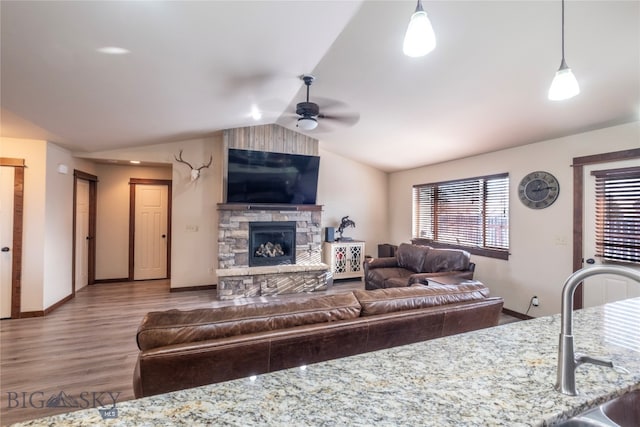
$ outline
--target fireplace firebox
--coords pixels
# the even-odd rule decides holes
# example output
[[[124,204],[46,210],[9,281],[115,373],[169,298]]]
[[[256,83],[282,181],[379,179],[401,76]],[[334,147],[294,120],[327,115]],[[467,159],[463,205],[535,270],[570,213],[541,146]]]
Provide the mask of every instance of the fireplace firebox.
[[[290,264],[296,264],[296,221],[277,221],[275,222],[249,222],[249,266],[264,266]]]

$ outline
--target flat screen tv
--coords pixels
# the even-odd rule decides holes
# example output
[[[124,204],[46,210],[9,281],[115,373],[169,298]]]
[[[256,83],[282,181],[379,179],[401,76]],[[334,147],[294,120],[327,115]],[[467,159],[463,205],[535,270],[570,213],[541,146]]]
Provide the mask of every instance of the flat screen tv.
[[[319,156],[313,156],[235,149],[228,149],[227,199],[227,203],[272,204],[294,204],[299,205],[308,204],[315,205],[316,200],[319,166]]]

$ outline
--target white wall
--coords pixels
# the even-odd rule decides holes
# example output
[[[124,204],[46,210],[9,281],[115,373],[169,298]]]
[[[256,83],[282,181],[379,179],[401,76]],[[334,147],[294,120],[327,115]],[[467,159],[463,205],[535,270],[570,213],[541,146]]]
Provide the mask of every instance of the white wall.
[[[390,174],[389,192],[390,238],[395,244],[410,241],[412,230],[412,185],[507,172],[510,178],[510,256],[508,261],[476,256],[471,257],[477,265],[475,277],[486,284],[494,295],[503,296],[506,308],[522,313],[526,312],[531,296],[538,295],[541,305],[531,310],[530,315],[541,316],[560,312],[560,292],[565,279],[572,271],[573,183],[572,158],[577,157],[640,147],[640,121],[628,124],[589,132],[440,164]],[[556,202],[546,209],[534,210],[526,207],[518,200],[517,189],[519,181],[528,173],[537,170],[549,171],[559,179],[560,193]]]
[[[74,161],[69,151],[48,142],[46,157],[46,182],[44,240],[43,304],[44,307],[49,307],[68,296],[72,293],[73,210],[73,173]],[[63,165],[67,167],[66,175],[58,172],[58,165]]]
[[[337,228],[342,217],[348,215],[356,224],[356,228],[347,228],[343,236],[365,241],[365,253],[377,257],[377,244],[386,243],[389,236],[388,229],[388,174],[376,169],[322,149],[322,144],[319,154],[321,155],[320,165],[317,204],[323,205],[322,227],[332,226]]]

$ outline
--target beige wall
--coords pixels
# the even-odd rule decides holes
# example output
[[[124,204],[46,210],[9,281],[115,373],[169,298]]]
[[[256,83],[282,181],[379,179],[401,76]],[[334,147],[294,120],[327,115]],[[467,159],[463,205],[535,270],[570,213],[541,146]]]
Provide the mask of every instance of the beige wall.
[[[96,234],[96,280],[128,278],[129,256],[128,252],[129,242],[129,209],[130,189],[129,182],[131,178],[169,180],[173,177],[170,165],[162,167],[153,167],[121,165],[97,164],[94,171],[98,177],[97,191]]]
[[[526,312],[531,296],[539,296],[540,306],[531,310],[529,314],[537,317],[560,312],[560,288],[572,270],[572,228],[573,224],[572,203],[572,158],[577,157],[640,147],[640,122],[628,124],[575,135],[431,166],[394,173],[390,175],[389,194],[390,238],[395,244],[410,241],[412,229],[412,185],[498,173],[508,172],[510,177],[510,259],[506,261],[472,255],[472,260],[477,263],[476,278],[489,286],[493,295],[504,296],[506,308],[522,313]],[[538,210],[527,209],[518,199],[517,186],[524,175],[535,170],[545,170],[555,175],[560,183],[560,193],[557,201],[549,208]]]
[[[43,310],[44,239],[43,241],[45,226],[45,199],[46,157],[47,141],[1,138],[0,156],[5,157],[25,159],[24,184],[23,240],[23,258],[21,288],[21,311],[32,311]]]
[[[25,158],[24,208],[23,221],[23,250],[21,311],[28,312],[45,310],[71,294],[72,221],[73,173],[74,168],[92,169],[92,164],[73,158],[67,150],[47,141],[10,138],[0,138],[0,157]],[[68,165],[68,174],[60,174],[57,170],[59,164]]]
[[[365,253],[377,257],[377,244],[386,243],[388,238],[388,223],[387,196],[388,174],[323,149],[321,144],[320,155],[320,168],[317,203],[323,206],[322,227],[332,226],[337,228],[342,217],[348,215],[356,224],[356,228],[347,228],[343,236],[365,241]]]
[[[215,270],[217,266],[217,203],[221,202],[222,163],[222,132],[210,137],[178,142],[87,154],[82,156],[90,159],[135,160],[147,162],[174,164],[170,177],[172,181],[172,207],[171,288],[208,285],[216,283]],[[101,274],[112,278],[127,277],[125,266],[122,261],[127,258],[128,242],[120,236],[114,236],[101,244],[100,230],[97,237],[97,245],[103,245],[102,251],[109,251],[113,253],[115,268],[103,264]],[[124,197],[119,190],[112,195],[106,193],[112,191],[99,173],[100,181],[98,185],[98,199],[99,203],[124,204]],[[196,166],[206,163],[212,153],[214,159],[211,168],[201,170],[201,177],[196,181],[190,181],[190,170],[186,165],[177,163],[173,157],[183,150],[183,159]],[[115,219],[128,231],[128,184],[127,187],[126,203],[127,209],[127,222],[123,223],[123,218]],[[104,219],[99,206],[98,211],[98,228]],[[104,197],[111,198],[111,202],[105,201]]]
[[[217,223],[218,219],[217,204],[222,202],[223,177],[222,172],[223,142],[221,133],[207,138],[106,152],[92,153],[84,157],[93,158],[123,160],[135,159],[144,161],[173,163],[172,240],[172,288],[206,285],[216,283],[217,279],[214,272],[217,267]],[[348,215],[356,222],[356,229],[349,229],[344,235],[367,241],[367,253],[377,254],[377,244],[387,240],[387,174],[322,149],[317,203],[324,206],[322,226],[338,226],[341,216]],[[206,162],[211,153],[215,159],[210,169],[203,169],[201,178],[194,182],[190,182],[188,166],[175,163],[173,156],[183,149],[183,158],[193,164]],[[117,205],[123,202],[101,200],[109,190],[104,177],[99,173],[99,204]],[[121,238],[119,242],[111,241],[107,245],[117,258],[117,247],[122,246],[121,252],[126,251],[127,246]],[[121,258],[112,261],[113,265],[123,266]],[[98,225],[103,213],[99,207]],[[121,274],[126,270],[118,270],[110,274]],[[102,239],[98,231],[98,246]]]
[[[44,267],[43,306],[47,308],[70,295],[72,291],[73,211],[73,168],[74,162],[70,152],[48,142],[47,147],[46,187],[44,241]],[[58,168],[60,164],[67,167],[67,173],[59,173]]]

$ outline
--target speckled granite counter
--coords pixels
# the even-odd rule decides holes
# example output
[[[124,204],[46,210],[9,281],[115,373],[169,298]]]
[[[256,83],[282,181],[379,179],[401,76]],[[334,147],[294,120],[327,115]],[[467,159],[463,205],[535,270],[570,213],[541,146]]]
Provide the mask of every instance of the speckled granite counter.
[[[244,379],[146,398],[117,404],[118,418],[103,420],[96,408],[26,422],[19,425],[110,425],[117,426],[146,425],[295,425],[314,426],[357,425],[512,426],[551,425],[627,391],[640,388],[640,297],[600,307],[576,312],[574,327],[576,351],[610,358],[629,372],[591,365],[582,365],[577,369],[576,378],[579,396],[566,396],[554,390],[560,322],[559,315],[531,320],[322,363],[260,376],[254,380]]]

